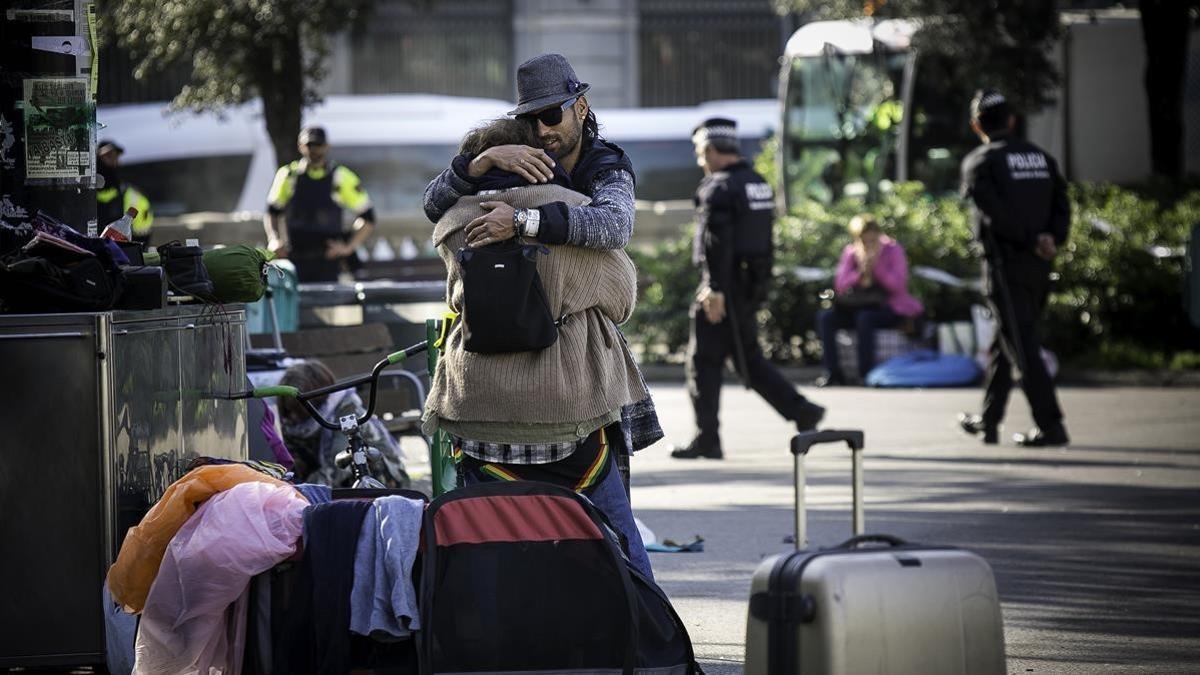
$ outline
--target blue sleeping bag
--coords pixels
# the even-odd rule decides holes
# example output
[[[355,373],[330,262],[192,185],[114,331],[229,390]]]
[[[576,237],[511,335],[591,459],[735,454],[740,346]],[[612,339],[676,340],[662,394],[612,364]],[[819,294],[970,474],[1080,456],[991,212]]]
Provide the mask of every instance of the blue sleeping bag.
[[[966,356],[943,354],[930,350],[918,350],[891,358],[871,370],[867,375],[866,384],[875,387],[945,387],[968,386],[977,382],[982,374],[982,370],[974,359]]]

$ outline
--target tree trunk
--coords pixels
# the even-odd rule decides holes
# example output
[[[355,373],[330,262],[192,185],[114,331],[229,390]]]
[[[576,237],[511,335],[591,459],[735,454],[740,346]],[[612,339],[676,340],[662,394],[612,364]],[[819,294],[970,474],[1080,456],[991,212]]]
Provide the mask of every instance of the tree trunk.
[[[1146,47],[1146,65],[1144,81],[1148,105],[1151,146],[1151,164],[1155,174],[1171,178],[1182,178],[1183,168],[1183,91],[1190,26],[1189,7],[1192,3],[1181,0],[1139,0],[1143,37]]]
[[[261,94],[265,126],[274,150],[277,166],[281,166],[298,158],[297,140],[301,127],[304,88],[302,54],[299,26],[267,43],[268,47],[262,55],[262,66],[259,70],[258,87]]]

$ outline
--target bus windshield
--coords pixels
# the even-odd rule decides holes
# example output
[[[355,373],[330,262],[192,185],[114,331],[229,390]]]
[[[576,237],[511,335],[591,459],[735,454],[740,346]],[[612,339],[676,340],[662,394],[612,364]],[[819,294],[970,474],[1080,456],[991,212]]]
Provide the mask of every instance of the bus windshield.
[[[794,58],[786,75],[783,141],[781,145],[783,176],[789,204],[813,199],[827,204],[844,196],[861,196],[869,199],[894,176],[896,146],[902,119],[901,89],[908,53],[843,54],[827,49],[825,55]]]

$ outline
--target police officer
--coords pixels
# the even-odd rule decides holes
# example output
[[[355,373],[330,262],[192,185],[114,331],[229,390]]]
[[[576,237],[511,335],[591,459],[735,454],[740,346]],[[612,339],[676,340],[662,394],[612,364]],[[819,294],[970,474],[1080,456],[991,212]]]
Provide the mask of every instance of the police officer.
[[[336,282],[345,261],[364,243],[374,229],[375,216],[369,197],[358,176],[348,168],[329,160],[329,146],[324,128],[313,126],[301,130],[298,143],[302,158],[280,168],[276,174],[268,196],[268,210],[264,222],[269,248],[281,257],[289,257],[295,265],[301,282]],[[352,230],[347,233],[343,227],[343,208],[355,214]]]
[[[814,429],[826,410],[803,397],[764,357],[759,346],[755,314],[765,296],[771,272],[773,250],[774,192],[741,156],[734,120],[712,117],[694,129],[693,140],[698,163],[706,175],[696,193],[697,229],[692,258],[701,271],[701,284],[691,314],[692,321],[688,352],[687,379],[698,431],[689,445],[673,450],[672,458],[723,458],[718,429],[718,409],[723,367],[727,357],[732,357],[739,376],[784,417],[794,422],[800,431]]]
[[[995,444],[1013,383],[1011,366],[1016,365],[1021,373],[1021,383],[1037,426],[1028,433],[1013,436],[1018,445],[1033,447],[1067,445],[1069,441],[1053,383],[1040,356],[1041,344],[1037,329],[1047,299],[1052,262],[1068,235],[1070,212],[1065,183],[1053,158],[1039,148],[1013,135],[1014,119],[1005,97],[995,90],[978,91],[971,104],[971,127],[984,143],[967,155],[962,164],[962,194],[974,201],[976,232],[985,250],[984,285],[999,328],[991,348],[982,415],[962,413],[958,419],[965,432],[982,435],[984,443]]]
[[[136,208],[138,213],[132,223],[132,232],[134,240],[144,244],[148,243],[153,220],[153,215],[148,198],[133,186],[123,181],[120,175],[120,158],[124,151],[123,147],[111,140],[105,139],[100,141],[97,147],[97,170],[104,182],[103,186],[97,190],[97,223],[101,230],[108,224],[121,218],[129,208]]]

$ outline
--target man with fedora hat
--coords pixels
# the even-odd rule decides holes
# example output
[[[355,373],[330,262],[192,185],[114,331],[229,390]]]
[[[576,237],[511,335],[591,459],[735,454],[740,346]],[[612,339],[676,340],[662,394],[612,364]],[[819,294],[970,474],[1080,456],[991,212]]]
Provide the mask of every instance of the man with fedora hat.
[[[279,256],[291,259],[301,282],[337,282],[344,260],[350,259],[373,231],[375,218],[371,201],[358,176],[348,168],[329,159],[329,145],[325,128],[309,125],[300,132],[297,143],[302,158],[279,168],[268,195],[268,211],[263,220],[269,248]],[[343,209],[355,214],[352,230],[346,233],[343,226]]]
[[[580,81],[565,56],[547,53],[520,64],[517,75],[519,105],[508,114],[529,122],[543,146],[506,145],[494,147],[476,155],[460,155],[426,188],[424,204],[426,214],[433,223],[462,196],[478,193],[478,179],[493,167],[517,174],[532,183],[546,183],[553,178],[552,168],[557,164],[570,176],[572,188],[592,198],[589,206],[569,207],[559,202],[532,209],[515,210],[500,202],[484,202],[486,212],[468,226],[468,244],[478,246],[499,242],[520,234],[547,244],[567,244],[603,249],[624,248],[631,236],[634,218],[634,176],[632,164],[620,147],[599,137],[597,120],[585,96],[591,86]]]
[[[529,123],[537,136],[542,148],[519,145],[493,146],[476,155],[461,154],[427,186],[424,197],[425,215],[434,223],[463,196],[478,194],[480,178],[493,168],[512,172],[533,183],[550,183],[556,165],[568,174],[571,188],[592,198],[587,206],[569,206],[560,201],[528,209],[515,209],[501,201],[482,202],[484,213],[467,224],[467,244],[472,247],[485,246],[521,236],[547,244],[561,244],[608,250],[624,248],[631,237],[635,215],[634,170],[622,148],[600,137],[596,118],[586,97],[591,85],[580,81],[567,59],[559,54],[543,54],[520,64],[517,74],[518,106],[508,114]],[[638,451],[663,437],[652,401],[649,397],[621,410],[627,450]]]
[[[770,186],[741,156],[734,119],[709,118],[692,130],[697,163],[705,173],[695,195],[697,227],[692,260],[701,270],[701,282],[692,311],[686,375],[698,431],[689,444],[672,450],[671,457],[686,459],[722,459],[718,415],[722,373],[726,359],[732,357],[738,375],[784,417],[796,424],[799,431],[813,430],[826,410],[803,397],[764,356],[759,346],[756,320],[757,308],[765,297],[771,273],[773,251],[774,195]]]

